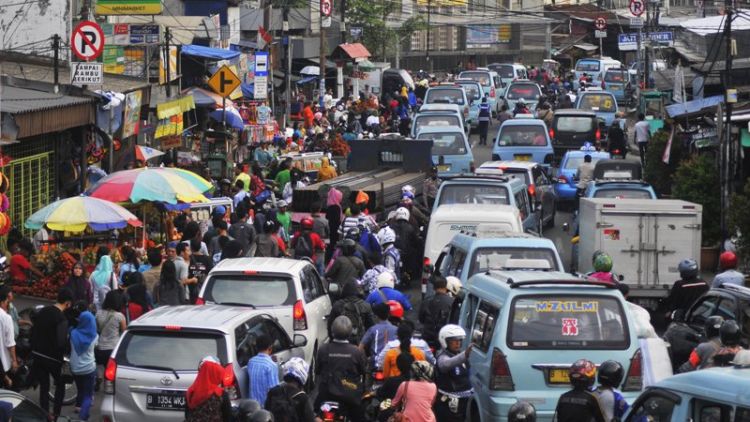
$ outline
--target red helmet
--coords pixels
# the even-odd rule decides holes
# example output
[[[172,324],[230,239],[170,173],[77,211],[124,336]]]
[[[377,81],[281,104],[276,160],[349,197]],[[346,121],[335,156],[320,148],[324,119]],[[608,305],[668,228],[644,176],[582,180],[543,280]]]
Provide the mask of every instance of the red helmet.
[[[572,385],[578,387],[588,387],[592,386],[596,379],[596,366],[591,361],[584,359],[580,359],[572,364],[569,370],[569,377]]]
[[[733,269],[737,267],[737,257],[735,253],[730,251],[726,251],[721,254],[719,258],[721,270]]]
[[[313,223],[314,225],[313,219],[309,217],[304,217],[306,218],[302,218],[300,223],[302,228],[305,229],[313,229]]]
[[[390,300],[386,302],[389,305],[390,311],[389,313],[391,317],[402,319],[404,315],[404,310],[401,304],[397,301],[393,300]]]

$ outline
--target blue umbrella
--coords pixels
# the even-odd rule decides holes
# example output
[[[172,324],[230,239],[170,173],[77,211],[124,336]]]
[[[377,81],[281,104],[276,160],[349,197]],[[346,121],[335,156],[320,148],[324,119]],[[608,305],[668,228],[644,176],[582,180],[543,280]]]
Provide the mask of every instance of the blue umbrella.
[[[227,124],[233,128],[240,130],[244,129],[244,122],[242,118],[237,110],[233,108],[226,108],[226,120]],[[217,109],[209,113],[210,117],[219,122],[222,122],[223,116],[222,109]]]

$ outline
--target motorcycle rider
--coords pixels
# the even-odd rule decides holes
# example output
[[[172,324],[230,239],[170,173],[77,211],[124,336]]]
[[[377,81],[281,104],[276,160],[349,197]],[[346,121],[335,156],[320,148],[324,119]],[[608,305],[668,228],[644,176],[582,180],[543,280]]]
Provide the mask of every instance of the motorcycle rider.
[[[449,321],[454,298],[448,294],[446,278],[441,276],[435,276],[432,281],[435,293],[423,301],[420,308],[418,317],[419,321],[422,325],[422,336],[432,348],[437,348],[439,344],[438,339],[438,335],[441,330]]]
[[[348,317],[342,315],[336,318],[333,323],[331,329],[333,337],[332,341],[321,346],[318,352],[315,370],[316,376],[322,377],[315,403],[315,408],[319,409],[321,404],[327,401],[335,401],[339,403],[340,408],[351,420],[358,421],[364,420],[362,401],[362,396],[364,388],[364,379],[367,367],[366,358],[363,352],[355,346],[349,343],[352,332],[352,324]]]
[[[742,286],[744,285],[745,276],[736,270],[738,260],[736,254],[730,251],[725,251],[720,256],[720,267],[722,272],[716,275],[712,283],[712,287],[720,287],[724,284],[732,284]]]
[[[466,420],[468,400],[474,392],[469,378],[469,364],[468,360],[473,346],[469,345],[465,350],[461,352],[461,344],[466,336],[465,330],[457,325],[449,324],[441,328],[439,334],[439,342],[441,349],[437,356],[437,365],[436,382],[438,393],[434,407],[437,420],[444,422],[460,422]]]
[[[402,253],[403,274],[401,278],[401,285],[408,285],[411,280],[415,280],[419,279],[420,269],[421,254],[416,251],[422,251],[422,246],[416,230],[410,222],[410,213],[408,209],[404,207],[399,207],[395,212],[395,221],[391,226],[396,234],[396,238],[395,245]]]
[[[678,373],[689,372],[698,369],[703,369],[709,366],[713,358],[720,349],[722,345],[720,337],[720,330],[724,321],[723,317],[714,315],[706,319],[704,327],[705,335],[706,340],[693,349],[687,361],[678,368]]]
[[[595,380],[596,372],[596,367],[591,361],[584,359],[580,359],[572,364],[569,370],[569,378],[573,389],[561,395],[558,401],[555,412],[557,422],[605,422],[605,418],[601,406],[597,397],[591,390]]]
[[[587,185],[589,181],[593,180],[594,176],[594,170],[595,166],[592,162],[592,158],[590,154],[586,154],[584,157],[584,162],[579,165],[576,176],[578,180],[577,186],[578,196],[581,196]]]
[[[524,401],[518,401],[510,407],[508,414],[508,422],[536,422],[536,411],[534,407],[531,403]]]
[[[383,266],[388,269],[391,273],[395,275],[395,282],[400,284],[400,277],[402,268],[401,253],[395,246],[396,238],[396,233],[390,227],[386,226],[379,231],[377,236],[381,246],[383,249],[382,253],[383,259]]]
[[[716,353],[711,360],[712,362],[709,366],[716,366],[720,367],[729,366],[737,353],[743,349],[740,344],[741,334],[741,329],[735,320],[725,320],[720,327],[720,337],[722,346]]]
[[[362,277],[365,271],[365,266],[361,259],[355,256],[354,253],[357,245],[353,239],[344,239],[342,243],[342,254],[336,258],[331,267],[327,270],[325,275],[327,279],[337,283],[342,287],[347,283],[351,281],[356,282],[356,280]]]
[[[615,119],[609,129],[607,134],[608,146],[609,153],[614,156],[616,150],[618,152],[622,159],[625,159],[627,154],[627,141],[623,130],[620,125],[620,119]]]
[[[374,363],[377,356],[389,340],[396,338],[397,327],[389,321],[389,316],[391,311],[389,304],[383,303],[378,303],[371,308],[376,318],[376,323],[368,329],[362,338],[358,348],[371,357],[372,365],[374,367]],[[403,307],[400,311],[403,312]]]
[[[528,108],[524,99],[520,98],[516,103],[513,112],[513,117],[514,117],[518,114],[529,114],[530,112]]]
[[[588,276],[597,280],[615,284],[619,284],[611,272],[613,264],[612,259],[608,254],[602,252],[597,255],[594,260],[593,265],[595,271]]]
[[[678,268],[681,279],[675,282],[669,292],[668,296],[665,300],[666,311],[670,314],[675,311],[680,311],[684,314],[694,302],[706,292],[710,288],[707,282],[699,278],[698,263],[693,259],[684,259],[678,264]]]
[[[624,375],[624,369],[619,362],[612,360],[607,360],[601,364],[598,370],[598,380],[600,385],[596,390],[606,421],[621,420],[629,406],[617,388],[622,382]]]

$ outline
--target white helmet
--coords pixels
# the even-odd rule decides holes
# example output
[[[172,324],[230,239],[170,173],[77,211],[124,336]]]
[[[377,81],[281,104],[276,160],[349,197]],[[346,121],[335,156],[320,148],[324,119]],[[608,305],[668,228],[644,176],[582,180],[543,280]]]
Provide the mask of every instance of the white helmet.
[[[452,324],[447,324],[440,329],[439,334],[439,342],[442,349],[447,349],[447,340],[459,338],[462,339],[466,337],[466,333],[464,329],[458,325]]]
[[[414,195],[416,194],[415,190],[413,186],[407,184],[402,187],[402,193],[410,192],[413,196]]]
[[[399,207],[396,211],[396,212],[395,216],[396,220],[403,220],[408,221],[410,218],[410,213],[408,209],[404,207]]]
[[[385,246],[387,244],[396,242],[396,235],[393,229],[387,226],[380,230],[377,234],[377,239],[381,246]]]
[[[448,292],[454,296],[457,296],[462,286],[461,280],[454,276],[448,276],[447,278],[446,276],[447,284],[447,288]]]
[[[376,280],[376,286],[378,289],[386,287],[393,289],[395,285],[395,280],[393,275],[389,272],[384,272],[379,274]]]
[[[303,386],[306,382],[308,377],[309,369],[309,364],[301,358],[297,357],[292,357],[289,361],[285,362],[282,366],[285,376],[290,375],[297,379]]]

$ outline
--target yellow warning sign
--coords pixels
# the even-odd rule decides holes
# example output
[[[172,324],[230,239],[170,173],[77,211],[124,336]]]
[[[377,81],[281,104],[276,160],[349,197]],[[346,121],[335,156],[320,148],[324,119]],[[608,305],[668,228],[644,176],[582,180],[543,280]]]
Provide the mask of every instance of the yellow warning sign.
[[[214,73],[208,81],[209,87],[215,92],[223,97],[228,97],[234,90],[240,86],[241,82],[238,77],[228,66],[224,65],[218,71]]]

